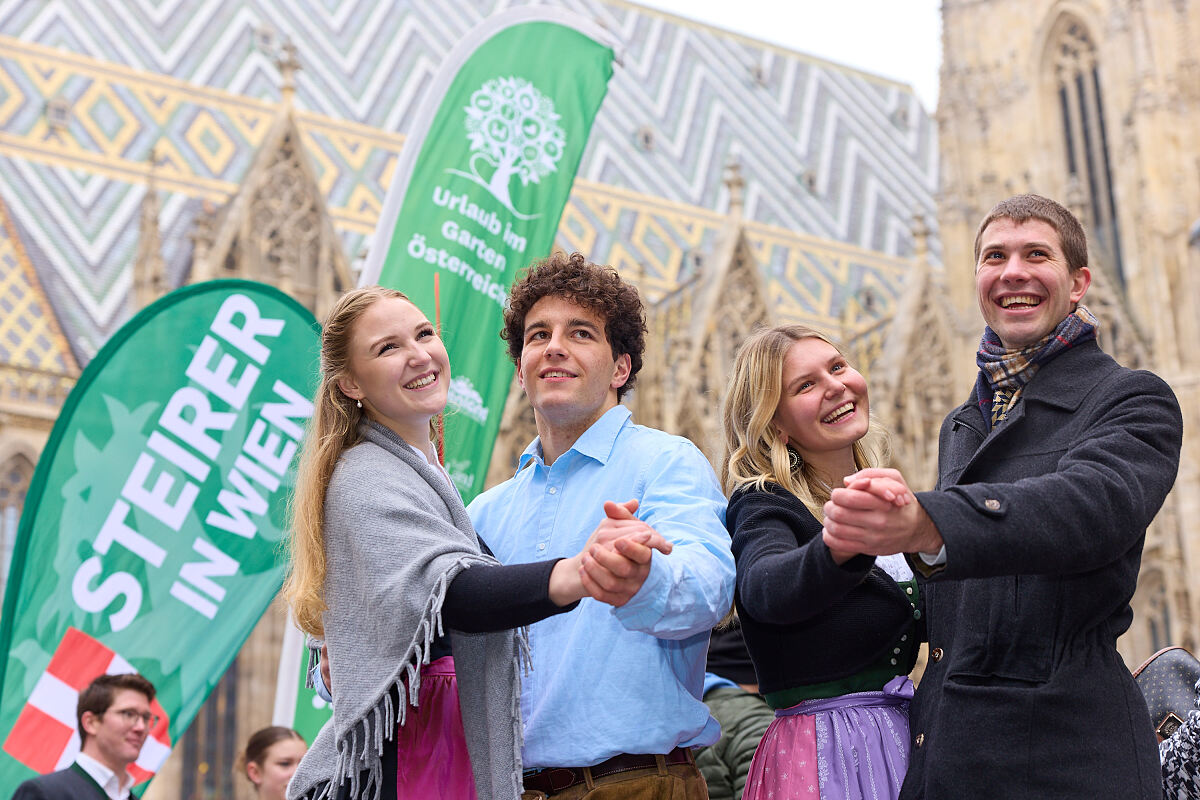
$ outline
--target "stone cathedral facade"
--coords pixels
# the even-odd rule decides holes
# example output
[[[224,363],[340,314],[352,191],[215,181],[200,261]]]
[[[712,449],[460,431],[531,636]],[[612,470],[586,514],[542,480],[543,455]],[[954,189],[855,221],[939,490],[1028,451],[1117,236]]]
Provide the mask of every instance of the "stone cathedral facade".
[[[1200,642],[1200,426],[1200,286],[1193,277],[1200,266],[1200,6],[1192,0],[944,0],[944,48],[938,121],[942,162],[938,212],[951,320],[962,327],[951,362],[959,394],[966,395],[979,327],[970,264],[976,223],[994,202],[1017,192],[1032,191],[1060,199],[1078,215],[1088,232],[1094,284],[1084,302],[1102,319],[1101,344],[1125,365],[1151,369],[1172,384],[1184,413],[1184,448],[1177,484],[1148,534],[1134,607],[1135,623],[1119,646],[1131,666],[1167,644],[1183,644],[1194,651]]]

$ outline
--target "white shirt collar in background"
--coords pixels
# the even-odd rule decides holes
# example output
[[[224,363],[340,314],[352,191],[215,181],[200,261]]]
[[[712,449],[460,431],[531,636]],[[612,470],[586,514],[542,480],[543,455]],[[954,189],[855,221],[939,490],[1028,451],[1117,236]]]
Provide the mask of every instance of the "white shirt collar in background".
[[[133,778],[126,772],[123,780],[119,780],[116,774],[107,767],[92,757],[81,752],[76,756],[76,761],[84,771],[88,773],[103,790],[110,800],[124,800],[129,797],[133,782]]]

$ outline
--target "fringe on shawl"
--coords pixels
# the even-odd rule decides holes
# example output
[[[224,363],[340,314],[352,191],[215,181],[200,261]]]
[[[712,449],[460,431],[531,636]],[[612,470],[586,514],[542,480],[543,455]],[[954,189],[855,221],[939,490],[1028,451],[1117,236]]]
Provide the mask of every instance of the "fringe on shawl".
[[[329,800],[333,797],[332,788],[333,785],[331,781],[326,780],[321,782],[306,794],[302,796],[302,800]]]
[[[333,781],[312,799],[322,800],[330,795],[331,789],[349,781],[350,797],[378,800],[382,786],[382,753],[387,731],[405,723],[408,704],[417,707],[421,680],[421,667],[427,663],[433,641],[443,635],[442,608],[451,579],[470,565],[472,559],[464,557],[458,559],[439,576],[432,589],[412,640],[393,679],[384,687],[376,704],[361,718],[353,723],[347,733],[337,741],[338,756]],[[395,689],[399,698],[404,696],[406,682],[408,703],[392,704],[391,690]],[[520,736],[519,691],[516,695],[516,729]],[[518,764],[521,744],[518,739],[517,752]],[[524,649],[528,657],[528,642],[525,638]],[[362,771],[368,773],[362,781]]]
[[[521,712],[521,685],[522,675],[528,675],[532,668],[531,652],[528,637],[528,626],[522,626],[514,631],[514,658],[518,668],[514,670],[514,680],[513,703],[511,712],[513,721],[513,743],[514,749],[512,763],[517,765],[510,778],[514,797],[520,798],[524,794],[522,762],[524,738],[523,723]]]

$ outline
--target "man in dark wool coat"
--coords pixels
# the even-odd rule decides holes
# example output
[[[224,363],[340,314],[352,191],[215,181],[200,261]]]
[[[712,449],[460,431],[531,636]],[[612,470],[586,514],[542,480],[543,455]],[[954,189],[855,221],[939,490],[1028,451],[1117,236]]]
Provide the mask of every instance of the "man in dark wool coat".
[[[149,732],[157,720],[151,708],[156,692],[152,683],[140,674],[102,674],[80,692],[77,705],[77,719],[81,748],[74,762],[65,769],[25,781],[17,788],[12,800],[123,800],[129,798],[134,780],[126,769],[136,761]]]
[[[1145,532],[1177,476],[1182,434],[1181,413],[1171,389],[1154,374],[1122,368],[1096,342],[1097,319],[1080,303],[1090,284],[1085,234],[1075,217],[1058,203],[1032,194],[1003,200],[983,219],[975,243],[977,297],[986,325],[978,354],[979,376],[969,399],[946,417],[940,432],[938,486],[902,506],[889,500],[910,491],[895,470],[869,470],[850,476],[826,506],[825,541],[832,548],[869,554],[906,553],[921,575],[930,650],[929,663],[911,707],[912,752],[900,800],[958,800],[962,798],[1161,798],[1162,792],[1155,736],[1142,695],[1115,648],[1117,637],[1129,627]]]

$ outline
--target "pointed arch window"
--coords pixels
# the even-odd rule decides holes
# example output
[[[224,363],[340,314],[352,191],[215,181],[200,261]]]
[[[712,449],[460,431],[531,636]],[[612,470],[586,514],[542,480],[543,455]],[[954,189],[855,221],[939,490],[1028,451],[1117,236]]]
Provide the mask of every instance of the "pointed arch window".
[[[1124,281],[1120,235],[1109,153],[1108,132],[1106,128],[1096,47],[1085,26],[1068,16],[1059,26],[1060,32],[1052,45],[1053,73],[1062,129],[1067,170],[1070,181],[1081,188],[1086,195],[1091,241],[1122,285]]]
[[[1162,649],[1178,643],[1173,639],[1171,610],[1162,576],[1160,572],[1150,572],[1139,579],[1139,590],[1145,598],[1145,614],[1148,624],[1152,653]]]

